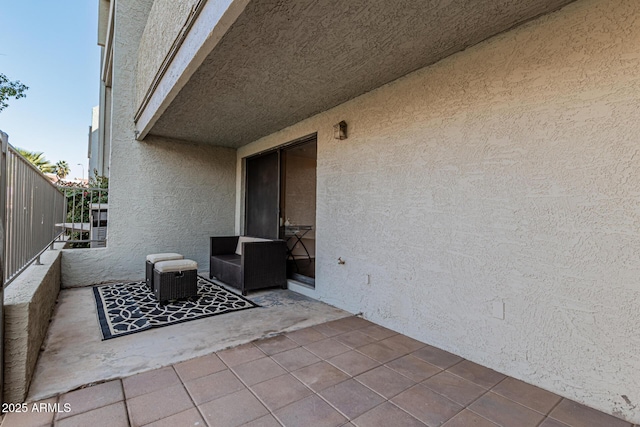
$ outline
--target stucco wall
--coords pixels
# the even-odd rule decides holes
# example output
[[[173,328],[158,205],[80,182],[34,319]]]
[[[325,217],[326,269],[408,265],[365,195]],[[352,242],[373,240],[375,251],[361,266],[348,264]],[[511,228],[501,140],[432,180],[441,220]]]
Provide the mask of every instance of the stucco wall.
[[[61,276],[60,250],[46,250],[41,257],[41,265],[33,265],[29,267],[12,282],[5,290],[4,305],[4,402],[11,403],[23,402],[26,397],[41,347],[49,325],[49,321],[59,293]]]
[[[137,0],[119,0],[116,6],[116,23],[112,93],[112,144],[111,148],[107,248],[90,250],[64,250],[62,287],[84,286],[108,280],[144,278],[144,260],[148,253],[177,252],[198,262],[200,268],[208,269],[209,236],[233,233],[235,189],[235,150],[192,144],[149,136],[142,142],[135,142],[133,116],[135,109],[135,60],[139,40],[151,5]]]
[[[140,41],[140,48],[137,53],[138,69],[136,95],[136,106],[139,106],[148,89],[175,41],[179,36],[194,7],[200,0],[155,0],[149,14],[146,26]]]
[[[635,422],[640,422],[640,309],[640,160],[638,140],[640,133],[640,2],[629,0],[582,0],[321,114],[239,149],[237,164],[237,213],[242,212],[242,157],[318,131],[317,248],[316,297],[401,332],[517,378]],[[345,119],[350,127],[348,140],[333,140],[332,125]],[[504,303],[504,319],[494,317],[494,309]],[[338,266],[338,256],[347,262]]]

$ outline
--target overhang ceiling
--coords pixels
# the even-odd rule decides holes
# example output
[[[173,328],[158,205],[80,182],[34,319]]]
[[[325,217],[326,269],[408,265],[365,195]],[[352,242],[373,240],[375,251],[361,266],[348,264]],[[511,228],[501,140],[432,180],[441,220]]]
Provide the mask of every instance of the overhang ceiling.
[[[314,0],[278,1],[252,0],[161,115],[149,128],[150,134],[191,141],[230,147],[239,147],[358,96],[532,18],[558,8],[574,0]]]

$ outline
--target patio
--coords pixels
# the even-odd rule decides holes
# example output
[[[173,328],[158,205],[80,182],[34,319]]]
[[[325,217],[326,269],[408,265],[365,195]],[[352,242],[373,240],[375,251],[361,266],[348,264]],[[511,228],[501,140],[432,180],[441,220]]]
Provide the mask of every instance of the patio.
[[[278,289],[252,293],[248,298],[260,306],[245,313],[241,311],[204,318],[103,341],[98,323],[95,301],[91,287],[61,289],[27,396],[27,401],[36,401],[92,383],[123,377],[158,368],[262,338],[349,316],[346,312],[290,291]]]
[[[555,427],[578,426],[627,426],[631,424],[504,375],[357,317],[288,291],[270,291],[253,294],[252,299],[264,305],[265,309],[233,313],[145,332],[104,342],[97,340],[97,327],[81,328],[94,320],[90,308],[74,313],[68,308],[81,306],[91,289],[63,290],[30,393],[30,401],[57,405],[57,411],[6,414],[1,427],[28,426],[277,426],[480,426]],[[53,393],[54,389],[72,389],[74,383],[86,383],[91,377],[96,384],[61,394]],[[255,341],[258,336],[268,336],[280,331],[285,333]],[[84,328],[92,330],[91,334],[79,335]],[[250,331],[261,324],[260,332]]]

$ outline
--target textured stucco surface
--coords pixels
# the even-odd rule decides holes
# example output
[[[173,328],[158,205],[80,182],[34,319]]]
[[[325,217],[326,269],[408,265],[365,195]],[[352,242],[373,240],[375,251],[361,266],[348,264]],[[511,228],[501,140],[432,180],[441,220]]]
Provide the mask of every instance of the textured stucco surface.
[[[149,133],[180,139],[237,147],[332,107],[476,43],[527,19],[558,8],[572,0],[475,0],[424,1],[408,0],[298,0],[291,2],[254,0],[249,2],[241,14],[182,89],[151,129]]]
[[[135,141],[133,117],[135,109],[135,62],[137,48],[152,1],[143,2],[121,0],[116,3],[116,30],[114,38],[114,65],[113,70],[109,213],[107,248],[100,250],[65,250],[63,256],[63,287],[83,286],[110,280],[144,278],[144,259],[149,253],[177,252],[198,262],[200,269],[208,266],[209,236],[233,233],[235,189],[235,151],[231,149],[186,143],[157,137],[149,137],[142,143]]]
[[[242,212],[241,158],[318,131],[317,250],[316,297],[352,312],[362,311],[366,318],[494,369],[636,423],[640,422],[640,209],[640,120],[640,2],[629,0],[583,0],[492,39],[307,120],[238,149],[236,211]],[[342,142],[332,138],[332,125],[346,119],[350,137]],[[493,316],[494,303],[504,302],[504,320]],[[347,262],[338,266],[338,256]]]
[[[149,14],[146,27],[141,38],[137,57],[138,65],[136,91],[136,106],[140,105],[156,74],[170,50],[174,42],[179,36],[193,9],[200,0],[155,0]]]
[[[61,258],[61,250],[46,250],[41,257],[42,265],[33,265],[29,267],[20,275],[5,289],[4,304],[4,402],[23,402],[27,394],[36,365],[41,346],[46,335],[52,312],[60,290]]]
[[[150,52],[138,52],[143,57],[149,55],[153,57],[155,63],[164,62],[160,69],[148,67],[144,60],[139,63],[138,82],[139,95],[145,97],[136,101],[140,108],[135,117],[136,122],[137,138],[141,140],[147,135],[151,126],[164,111],[202,63],[206,57],[222,39],[250,0],[217,0],[213,1],[199,0],[185,19],[184,25],[177,35],[174,30],[169,32],[169,36],[163,35],[164,44],[168,44],[169,38],[174,38],[173,44],[168,53],[163,50],[157,50],[152,46]],[[157,17],[159,25],[151,18],[142,36],[145,40],[148,34],[165,32],[161,23],[166,19],[172,22],[172,18]],[[176,12],[172,7],[165,9],[156,9],[158,14]]]

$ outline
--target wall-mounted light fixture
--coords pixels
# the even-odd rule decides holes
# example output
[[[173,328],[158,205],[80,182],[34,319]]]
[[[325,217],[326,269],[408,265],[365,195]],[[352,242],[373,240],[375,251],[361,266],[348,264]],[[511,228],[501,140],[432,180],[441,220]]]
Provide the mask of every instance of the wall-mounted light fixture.
[[[342,121],[335,125],[334,126],[334,138],[336,139],[343,140],[347,138],[347,123],[344,121]]]

